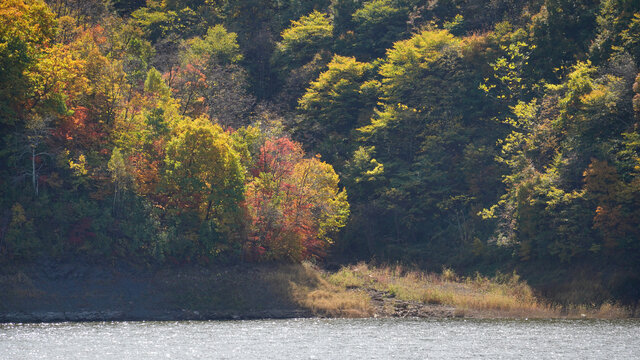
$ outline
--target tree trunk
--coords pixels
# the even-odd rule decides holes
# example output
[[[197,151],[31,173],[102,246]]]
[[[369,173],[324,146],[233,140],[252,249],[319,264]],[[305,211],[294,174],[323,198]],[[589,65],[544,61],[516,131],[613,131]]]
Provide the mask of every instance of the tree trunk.
[[[205,221],[207,221],[209,220],[210,212],[212,205],[212,201],[213,200],[209,199],[206,210],[205,219]]]
[[[31,160],[32,166],[32,183],[33,185],[34,191],[36,198],[38,195],[38,185],[36,172],[35,161],[35,157],[36,157],[35,153],[35,149],[36,148],[32,147],[32,162]]]

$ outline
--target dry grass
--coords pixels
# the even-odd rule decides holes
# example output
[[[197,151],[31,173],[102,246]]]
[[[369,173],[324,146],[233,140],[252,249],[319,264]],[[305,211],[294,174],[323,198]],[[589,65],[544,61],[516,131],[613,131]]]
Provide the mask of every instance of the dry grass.
[[[590,306],[585,305],[571,306],[561,311],[568,318],[582,318],[605,319],[620,319],[629,318],[631,315],[631,311],[624,307],[607,302],[599,306],[592,305]]]
[[[167,293],[174,294],[172,301],[174,307],[197,310],[242,313],[248,311],[282,309],[307,309],[315,316],[338,317],[368,317],[373,314],[369,296],[363,291],[346,289],[346,287],[332,284],[325,279],[321,271],[309,264],[277,264],[250,267],[228,268],[202,272],[197,269],[190,272],[184,271],[178,275],[159,276],[162,280]]]
[[[500,275],[490,278],[477,275],[473,277],[459,277],[453,270],[444,268],[441,274],[411,271],[399,266],[374,267],[364,263],[344,268],[334,273],[326,273],[310,264],[301,264],[224,267],[205,269],[197,267],[178,270],[169,269],[154,276],[153,297],[158,297],[158,305],[172,308],[235,314],[277,310],[284,311],[306,309],[316,316],[337,317],[369,317],[378,314],[395,314],[396,299],[431,305],[442,305],[455,308],[453,316],[493,318],[497,317],[530,318],[626,318],[631,314],[625,308],[609,303],[599,306],[572,306],[568,307],[550,306],[536,298],[531,288],[515,274]],[[7,309],[21,302],[47,301],[47,296],[52,296],[36,288],[30,278],[22,272],[0,275],[0,310]],[[372,290],[386,293],[392,299],[386,298],[381,306],[379,296],[372,300]],[[449,307],[443,314],[452,314]],[[101,292],[88,297],[103,296]]]
[[[311,264],[305,263],[301,265],[283,265],[262,274],[263,281],[281,286],[280,292],[285,293],[296,303],[301,307],[310,310],[314,315],[330,317],[367,317],[372,315],[373,311],[369,303],[369,298],[365,292],[348,290],[346,286],[329,283],[322,275],[322,273]]]
[[[339,284],[333,284],[324,279],[319,271],[309,264],[303,264],[302,268],[297,266],[298,276],[288,280],[294,298],[301,306],[310,310],[315,314],[320,316],[339,317],[368,317],[373,314],[373,310],[370,304],[370,297],[362,290],[351,291],[347,289],[347,286]]]
[[[629,313],[625,308],[608,303],[598,307],[573,307],[568,310],[546,304],[535,297],[531,288],[515,274],[499,274],[491,279],[477,274],[473,277],[460,278],[453,270],[444,268],[441,274],[410,271],[398,266],[372,267],[364,263],[353,266],[344,268],[328,277],[329,282],[337,286],[367,288],[385,292],[401,300],[418,301],[427,304],[437,304],[455,306],[457,314],[478,317],[505,317],[550,318],[570,317],[575,318],[613,318],[628,317]]]
[[[347,292],[328,288],[330,289],[318,289],[310,291],[302,291],[303,295],[300,298],[300,304],[304,307],[309,309],[315,314],[323,316],[336,317],[347,317],[351,318],[358,317],[368,317],[372,315],[373,311],[369,303],[369,298],[366,293],[360,292]]]

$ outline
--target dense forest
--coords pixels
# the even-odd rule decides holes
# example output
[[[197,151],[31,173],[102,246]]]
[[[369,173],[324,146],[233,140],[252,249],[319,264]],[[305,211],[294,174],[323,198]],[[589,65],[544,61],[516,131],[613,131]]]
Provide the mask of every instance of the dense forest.
[[[534,280],[571,283],[578,273],[600,290],[594,301],[606,297],[632,301],[640,297],[640,0],[102,0],[2,0],[0,10],[0,263],[9,264],[80,257],[107,262],[119,259],[142,264],[221,263],[313,260],[402,262],[433,270],[446,266],[464,270],[516,269]]]

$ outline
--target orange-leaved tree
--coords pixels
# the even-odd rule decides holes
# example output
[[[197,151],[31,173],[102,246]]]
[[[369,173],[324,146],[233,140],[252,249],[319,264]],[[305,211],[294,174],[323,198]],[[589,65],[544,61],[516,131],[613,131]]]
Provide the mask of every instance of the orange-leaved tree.
[[[251,173],[253,177],[247,186],[246,199],[249,227],[249,242],[246,248],[248,255],[254,260],[281,260],[298,262],[305,258],[323,256],[328,246],[332,243],[335,233],[346,224],[349,212],[346,192],[338,187],[338,176],[330,165],[317,158],[305,158],[301,145],[287,138],[267,139],[260,150],[259,159]]]

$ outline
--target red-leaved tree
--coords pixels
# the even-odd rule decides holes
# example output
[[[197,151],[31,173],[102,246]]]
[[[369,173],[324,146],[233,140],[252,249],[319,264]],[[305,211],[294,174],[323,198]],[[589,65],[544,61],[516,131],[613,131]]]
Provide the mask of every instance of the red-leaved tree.
[[[332,167],[316,158],[305,159],[301,145],[286,138],[268,139],[262,147],[256,165],[251,171],[252,178],[247,187],[246,200],[249,229],[249,241],[245,249],[251,260],[284,260],[297,262],[310,257],[321,257],[325,255],[326,249],[332,242],[332,238],[336,231],[345,225],[349,212],[349,207],[344,190],[339,192],[338,177]]]

